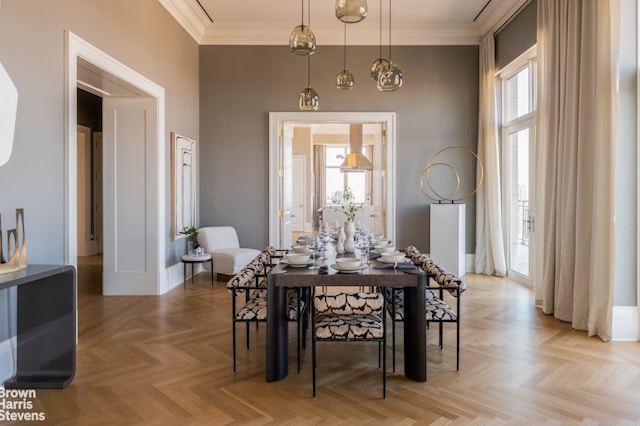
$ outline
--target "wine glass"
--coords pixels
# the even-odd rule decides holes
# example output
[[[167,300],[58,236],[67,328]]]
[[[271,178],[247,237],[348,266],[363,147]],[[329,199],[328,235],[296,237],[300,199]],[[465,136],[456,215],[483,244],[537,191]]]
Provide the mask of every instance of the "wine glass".
[[[363,264],[369,264],[368,258],[369,254],[369,240],[368,236],[361,232],[358,236],[356,243],[356,247],[359,249]]]

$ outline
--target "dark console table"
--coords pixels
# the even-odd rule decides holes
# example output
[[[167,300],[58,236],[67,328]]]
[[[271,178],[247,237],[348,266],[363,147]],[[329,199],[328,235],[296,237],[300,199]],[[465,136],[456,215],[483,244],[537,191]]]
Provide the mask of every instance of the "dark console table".
[[[16,328],[17,353],[16,370],[14,376],[3,383],[6,388],[64,388],[72,381],[75,373],[76,351],[76,269],[72,266],[44,265],[30,265],[25,269],[17,272],[0,275],[0,291],[16,291],[16,309],[11,310],[15,312]],[[5,307],[0,307],[0,318],[6,317],[9,313],[1,311]]]

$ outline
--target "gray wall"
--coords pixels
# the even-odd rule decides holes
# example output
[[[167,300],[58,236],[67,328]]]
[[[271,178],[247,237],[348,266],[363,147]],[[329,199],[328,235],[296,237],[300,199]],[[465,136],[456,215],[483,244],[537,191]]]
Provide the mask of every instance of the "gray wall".
[[[537,42],[537,0],[532,0],[516,15],[512,18],[510,22],[501,29],[495,36],[495,58],[497,70],[507,65],[514,60]]]
[[[232,225],[237,228],[242,245],[261,248],[268,243],[268,112],[297,111],[298,94],[307,84],[307,60],[289,53],[287,46],[200,46],[201,125],[200,132],[201,225]],[[311,84],[320,94],[320,111],[392,111],[397,113],[397,188],[397,245],[401,247],[412,244],[425,251],[429,251],[429,201],[420,190],[419,177],[427,161],[436,151],[445,146],[460,145],[476,150],[477,144],[478,90],[478,46],[443,46],[393,47],[392,58],[404,72],[404,85],[398,92],[380,93],[370,77],[370,65],[380,52],[377,47],[349,47],[348,64],[356,79],[356,86],[350,91],[340,91],[334,87],[335,76],[342,68],[342,46],[321,46],[311,58],[312,73]],[[473,254],[475,245],[475,198],[467,203],[466,251]],[[471,164],[460,172],[464,187],[474,186],[475,166]]]
[[[30,263],[59,263],[63,262],[64,222],[64,173],[65,169],[64,142],[64,69],[64,31],[69,30],[139,73],[166,89],[166,170],[170,171],[170,130],[199,139],[198,87],[198,46],[156,0],[59,0],[53,1],[31,0],[2,0],[0,11],[0,59],[18,89],[19,95],[14,151],[8,163],[0,168],[0,212],[5,230],[10,227],[17,207],[24,207]],[[177,263],[177,257],[185,248],[182,240],[181,244],[168,242],[166,249],[167,265]],[[166,173],[166,211],[170,213],[170,173]],[[167,213],[166,234],[168,240],[171,216]]]

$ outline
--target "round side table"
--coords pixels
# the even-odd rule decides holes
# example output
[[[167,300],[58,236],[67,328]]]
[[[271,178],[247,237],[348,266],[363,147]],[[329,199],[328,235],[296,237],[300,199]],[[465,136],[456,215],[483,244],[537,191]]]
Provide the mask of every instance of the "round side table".
[[[205,254],[203,255],[183,255],[182,257],[184,276],[184,284],[183,288],[187,289],[186,288],[187,280],[187,274],[186,276],[187,268],[187,264],[191,264],[192,280],[192,284],[194,280],[193,271],[194,273],[194,264],[210,262],[211,268],[211,273],[212,287],[214,282],[214,277],[212,257],[210,254]]]

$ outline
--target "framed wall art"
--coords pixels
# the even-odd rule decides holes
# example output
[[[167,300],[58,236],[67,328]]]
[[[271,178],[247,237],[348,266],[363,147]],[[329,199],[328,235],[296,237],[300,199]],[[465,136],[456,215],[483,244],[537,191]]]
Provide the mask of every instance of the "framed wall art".
[[[196,160],[195,140],[182,136],[172,131],[171,136],[172,156],[172,240],[174,240],[187,237],[179,233],[185,227],[196,226],[196,169],[197,165]]]

